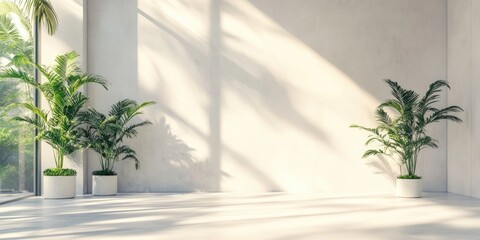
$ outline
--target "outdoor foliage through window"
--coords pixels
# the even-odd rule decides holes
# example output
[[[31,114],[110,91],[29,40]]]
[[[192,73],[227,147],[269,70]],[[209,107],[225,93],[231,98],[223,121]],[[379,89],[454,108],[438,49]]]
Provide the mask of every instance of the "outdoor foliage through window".
[[[12,79],[0,79],[0,197],[13,194],[27,192],[33,192],[34,140],[34,130],[29,126],[11,120],[12,116],[23,115],[28,114],[20,110],[14,106],[15,103],[20,102],[34,101],[34,90],[29,88],[24,84]],[[33,62],[34,48],[31,19],[20,6],[17,1],[9,0],[11,1],[0,1],[0,71],[8,67],[13,67],[21,69],[29,74],[34,75],[34,70],[32,66],[24,63],[29,62]]]

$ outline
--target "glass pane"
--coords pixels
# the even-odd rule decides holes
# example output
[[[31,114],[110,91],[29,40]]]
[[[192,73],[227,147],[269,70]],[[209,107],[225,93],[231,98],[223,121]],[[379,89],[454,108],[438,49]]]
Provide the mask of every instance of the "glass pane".
[[[33,90],[29,88],[24,84],[12,79],[0,79],[0,202],[26,194],[32,193],[34,189],[34,131],[32,127],[11,120],[13,116],[26,116],[27,112],[17,108],[11,105],[20,102],[33,102]],[[20,6],[16,5],[14,1],[0,1],[1,13],[7,13],[0,16],[0,71],[9,68],[22,70],[33,76],[34,72],[32,67],[24,64],[27,58],[33,62],[33,51],[34,47],[33,42],[31,22]]]

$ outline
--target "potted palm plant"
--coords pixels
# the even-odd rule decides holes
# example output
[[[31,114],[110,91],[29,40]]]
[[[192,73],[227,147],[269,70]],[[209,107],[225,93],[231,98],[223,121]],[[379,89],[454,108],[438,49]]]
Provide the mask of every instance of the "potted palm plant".
[[[92,195],[115,195],[117,192],[117,174],[114,170],[114,164],[119,161],[129,159],[134,160],[136,169],[138,170],[139,162],[136,156],[136,152],[128,146],[123,143],[124,138],[134,138],[137,134],[137,128],[143,126],[151,124],[151,121],[143,121],[132,124],[128,124],[135,116],[142,114],[141,109],[149,105],[154,104],[154,102],[146,102],[139,104],[132,100],[126,99],[113,105],[111,109],[107,115],[103,114],[92,108],[85,111],[81,112],[81,119],[85,126],[84,131],[85,141],[85,146],[93,150],[98,154],[100,162],[101,170],[93,171],[92,175]]]
[[[463,111],[459,106],[451,106],[441,109],[432,106],[439,101],[441,91],[443,87],[450,88],[449,84],[446,81],[438,80],[429,85],[428,89],[424,96],[420,97],[415,91],[402,88],[398,83],[388,79],[384,81],[389,85],[393,99],[389,99],[378,106],[375,113],[376,121],[379,124],[374,128],[369,128],[357,125],[352,125],[351,127],[362,129],[370,133],[365,145],[376,144],[374,148],[367,150],[362,157],[365,158],[380,154],[388,157],[400,166],[400,174],[397,178],[396,186],[397,196],[404,197],[420,197],[422,192],[421,181],[421,177],[416,175],[417,165],[417,159],[421,150],[428,147],[434,148],[438,148],[438,141],[427,135],[427,126],[432,123],[447,120],[455,122],[461,122],[461,119],[451,114]],[[392,110],[394,115],[387,113],[387,109]],[[406,168],[406,173],[402,172]]]
[[[43,196],[46,198],[73,198],[75,195],[75,182],[76,170],[63,168],[64,158],[83,148],[81,140],[83,132],[81,128],[81,122],[78,120],[80,111],[88,99],[85,95],[80,92],[80,88],[84,85],[90,83],[95,83],[100,84],[106,88],[106,83],[101,77],[83,73],[78,66],[77,60],[79,56],[76,52],[72,51],[63,55],[57,56],[53,65],[49,67],[28,62],[40,72],[44,79],[44,83],[37,83],[31,75],[20,69],[16,68],[10,68],[0,72],[0,78],[18,79],[22,82],[34,87],[44,96],[49,109],[43,109],[30,102],[19,103],[18,106],[34,114],[34,117],[26,116],[18,116],[13,118],[15,120],[27,123],[37,129],[38,133],[35,139],[44,141],[52,147],[54,152],[55,168],[51,168],[47,169],[43,172],[44,178],[43,184],[44,188]]]

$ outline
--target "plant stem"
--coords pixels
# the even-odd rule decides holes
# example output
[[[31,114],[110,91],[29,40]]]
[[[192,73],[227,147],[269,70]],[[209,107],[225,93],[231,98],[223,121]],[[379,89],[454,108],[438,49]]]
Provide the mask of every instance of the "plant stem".
[[[60,150],[54,150],[54,159],[55,157],[56,168],[63,168],[64,153]]]
[[[415,175],[417,163],[417,159],[419,152],[420,149],[417,149],[414,154],[413,159],[413,164],[414,162],[413,169],[413,174]]]
[[[100,160],[100,162],[102,170],[105,170],[105,160],[101,154],[99,154]]]

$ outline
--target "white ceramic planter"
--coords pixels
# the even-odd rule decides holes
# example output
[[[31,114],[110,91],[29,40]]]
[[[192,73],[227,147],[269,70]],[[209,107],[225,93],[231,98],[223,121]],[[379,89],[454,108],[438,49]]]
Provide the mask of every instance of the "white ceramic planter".
[[[76,194],[76,176],[43,176],[43,197],[47,199],[57,199],[74,198]]]
[[[399,197],[420,198],[422,194],[422,183],[421,179],[398,179],[397,177],[396,184],[396,195]]]
[[[117,193],[117,176],[115,175],[103,176],[105,175],[93,175],[92,178],[93,179],[92,184],[92,194],[95,196],[107,196],[116,195]]]

